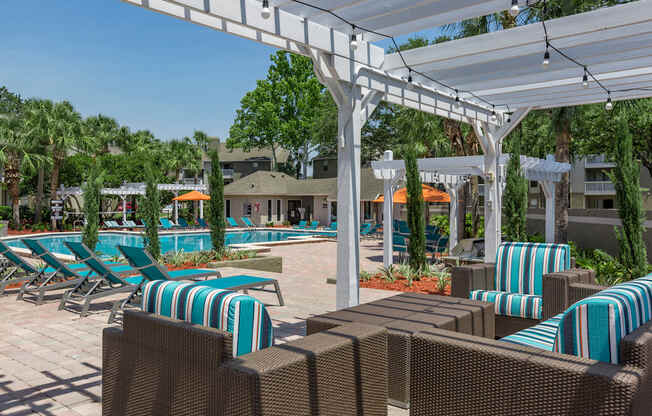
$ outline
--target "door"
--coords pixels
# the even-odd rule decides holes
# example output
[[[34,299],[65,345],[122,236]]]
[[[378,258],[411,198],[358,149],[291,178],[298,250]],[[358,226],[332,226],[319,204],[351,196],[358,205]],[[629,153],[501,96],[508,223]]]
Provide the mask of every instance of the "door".
[[[294,225],[298,223],[301,219],[301,214],[299,210],[302,207],[301,200],[287,200],[287,217],[289,222]]]

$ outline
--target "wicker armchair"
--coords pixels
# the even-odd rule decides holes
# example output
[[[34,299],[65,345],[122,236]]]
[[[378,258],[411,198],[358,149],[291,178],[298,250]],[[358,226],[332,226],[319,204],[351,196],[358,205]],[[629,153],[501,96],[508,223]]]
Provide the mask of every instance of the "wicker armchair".
[[[575,283],[593,284],[595,280],[595,273],[591,270],[575,268],[542,275],[542,292],[540,297],[542,304],[542,314],[541,319],[535,319],[517,316],[509,316],[502,314],[497,310],[495,320],[496,337],[500,338],[532,326],[561,312],[567,307],[569,296],[569,285]],[[451,297],[469,298],[473,291],[496,291],[496,263],[483,263],[454,267],[451,274]]]
[[[420,381],[412,385],[410,416],[503,415],[652,415],[652,320],[620,339],[620,364],[615,364],[547,351],[541,349],[435,329],[415,335],[411,345],[411,377]],[[604,287],[579,283],[563,283],[569,304],[601,291]]]

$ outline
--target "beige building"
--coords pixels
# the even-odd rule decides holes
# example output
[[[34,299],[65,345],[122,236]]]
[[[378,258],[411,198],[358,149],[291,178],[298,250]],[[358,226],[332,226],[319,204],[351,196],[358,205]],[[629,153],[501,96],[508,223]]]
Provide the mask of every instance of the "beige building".
[[[316,220],[324,227],[336,218],[337,184],[337,178],[298,180],[282,172],[258,171],[225,186],[224,191],[226,216],[237,218],[248,216],[258,225],[264,225],[269,223],[280,224],[287,221],[294,225],[302,219]],[[360,213],[362,221],[379,220],[382,209],[381,204],[375,204],[371,202],[382,193],[383,182],[374,178],[372,169],[362,169],[361,174],[361,202]]]

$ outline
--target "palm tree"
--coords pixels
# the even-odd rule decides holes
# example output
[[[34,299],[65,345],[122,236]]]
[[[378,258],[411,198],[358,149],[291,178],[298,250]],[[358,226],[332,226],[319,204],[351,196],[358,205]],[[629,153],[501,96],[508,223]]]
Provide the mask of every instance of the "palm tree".
[[[120,127],[115,119],[99,114],[99,115],[86,118],[83,124],[84,135],[87,140],[84,140],[83,143],[87,144],[85,150],[97,155],[97,153],[104,154],[109,153],[109,147],[116,143],[121,128]]]

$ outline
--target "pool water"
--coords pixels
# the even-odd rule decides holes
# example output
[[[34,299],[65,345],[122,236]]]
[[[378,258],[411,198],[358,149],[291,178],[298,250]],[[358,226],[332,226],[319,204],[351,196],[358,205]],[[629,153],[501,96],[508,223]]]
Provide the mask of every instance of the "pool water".
[[[194,233],[192,234],[168,234],[159,236],[162,253],[181,251],[190,252],[212,249],[210,233]],[[231,232],[226,233],[225,240],[226,245],[249,243],[284,241],[293,236],[313,235],[322,233],[289,232],[285,231],[258,231]],[[100,233],[96,251],[103,255],[112,256],[120,255],[117,248],[118,245],[144,247],[143,237],[138,235],[119,233]],[[64,241],[81,242],[81,234],[71,234],[73,235],[40,237],[36,239],[46,248],[53,253],[73,255],[63,243]],[[10,247],[26,248],[20,239],[4,240]]]

